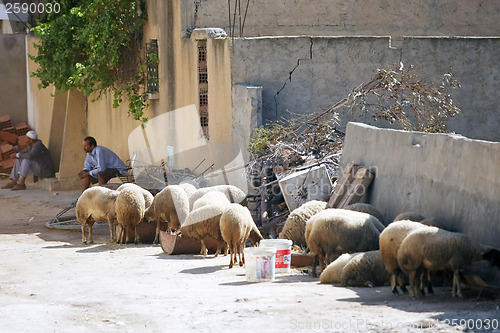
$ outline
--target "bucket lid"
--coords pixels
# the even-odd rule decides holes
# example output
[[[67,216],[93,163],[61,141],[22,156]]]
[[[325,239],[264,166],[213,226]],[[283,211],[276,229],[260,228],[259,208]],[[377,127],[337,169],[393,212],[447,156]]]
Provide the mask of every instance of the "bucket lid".
[[[259,242],[260,246],[270,247],[277,246],[286,246],[284,247],[290,246],[292,245],[292,241],[288,239],[264,239]]]
[[[253,255],[271,255],[276,253],[276,249],[273,247],[249,247],[244,249],[245,256],[248,252],[248,254]]]

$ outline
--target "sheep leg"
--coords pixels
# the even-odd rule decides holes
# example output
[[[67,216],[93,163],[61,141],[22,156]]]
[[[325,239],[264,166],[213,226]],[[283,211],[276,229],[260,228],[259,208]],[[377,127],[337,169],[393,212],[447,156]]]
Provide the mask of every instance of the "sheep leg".
[[[88,240],[91,245],[93,242],[92,233],[93,223],[89,223],[88,226]]]
[[[410,272],[409,273],[409,286],[410,288],[409,293],[411,298],[415,298],[415,289],[414,291],[415,281],[417,273],[416,271],[412,271]]]
[[[400,271],[397,273],[398,277],[398,283],[400,287],[404,294],[408,294],[408,289],[406,288],[404,276],[402,272]]]
[[[239,265],[241,268],[244,264],[243,249],[241,243],[238,248],[239,264]]]
[[[204,242],[204,240],[201,240],[201,249],[200,254],[206,256],[208,253],[208,251]]]
[[[140,240],[139,235],[137,230],[137,226],[135,226],[134,229],[135,236],[134,238],[134,242],[135,244],[139,244],[140,242]]]
[[[160,230],[160,224],[161,222],[158,218],[156,222],[157,223],[156,227],[156,231],[155,236],[153,243],[156,244],[160,243],[158,242]]]
[[[394,294],[399,295],[399,292],[397,288],[396,281],[396,273],[392,273],[394,274],[391,274],[391,280],[390,280],[392,292]]]
[[[229,268],[231,269],[236,260],[236,258],[237,257],[233,256],[233,244],[231,241],[229,244],[228,242],[228,247],[232,248],[231,249],[230,260]],[[233,260],[234,257],[234,262]]]
[[[459,270],[457,269],[454,270],[453,281],[452,296],[455,297],[463,298],[463,295],[461,291],[460,285]]]
[[[431,279],[431,273],[428,269],[427,274],[427,288],[428,294],[430,294],[434,295]]]
[[[82,243],[87,243],[86,241],[85,234],[85,230],[86,222],[84,222],[81,227],[82,233]]]
[[[110,240],[111,242],[115,241],[114,236],[115,238],[114,225],[114,224],[111,219],[108,219],[108,223],[110,234]]]
[[[124,226],[121,226],[119,235],[117,243],[118,242],[119,244],[123,244],[123,236],[125,228]]]
[[[318,263],[319,259],[319,255],[317,254],[315,254],[314,257],[312,269],[312,275],[313,277],[317,277],[316,267]]]

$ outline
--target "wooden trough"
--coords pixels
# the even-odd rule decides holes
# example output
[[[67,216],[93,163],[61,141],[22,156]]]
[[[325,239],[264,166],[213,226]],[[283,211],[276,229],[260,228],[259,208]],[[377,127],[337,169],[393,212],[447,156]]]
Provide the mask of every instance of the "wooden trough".
[[[192,238],[187,237],[183,237],[176,235],[171,234],[164,231],[160,231],[160,243],[163,251],[169,255],[184,254],[200,254],[201,248],[201,242]],[[217,249],[217,241],[214,239],[208,239],[204,241],[210,255],[211,254],[215,253]]]

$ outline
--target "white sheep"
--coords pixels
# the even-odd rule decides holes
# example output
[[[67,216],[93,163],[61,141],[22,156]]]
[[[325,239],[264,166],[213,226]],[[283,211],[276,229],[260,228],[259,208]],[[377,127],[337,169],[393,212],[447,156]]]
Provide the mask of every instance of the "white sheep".
[[[124,183],[117,188],[117,191],[121,191],[123,189],[127,187],[133,187],[137,189],[143,194],[145,202],[145,207],[148,208],[152,203],[154,199],[154,197],[151,192],[145,189],[140,186],[133,183]]]
[[[397,255],[398,263],[399,267],[405,272],[409,274],[410,290],[410,294],[413,298],[417,293],[418,276],[424,268],[429,271],[449,270],[453,271],[453,278],[452,297],[463,297],[460,287],[460,279],[459,275],[460,269],[466,268],[475,260],[498,258],[500,254],[498,250],[471,240],[470,237],[462,233],[451,232],[435,227],[426,226],[410,232],[402,242]]]
[[[189,206],[191,211],[194,203],[194,202],[206,193],[212,191],[218,191],[224,193],[231,203],[240,203],[246,198],[246,194],[242,190],[235,186],[231,185],[219,185],[215,186],[208,187],[200,188],[189,197]]]
[[[120,191],[116,199],[116,215],[118,224],[122,227],[118,238],[121,245],[123,238],[123,232],[126,236],[125,243],[129,242],[128,228],[134,228],[134,241],[137,245],[140,242],[137,230],[137,227],[141,222],[144,217],[145,211],[145,199],[141,190],[134,186],[127,186]]]
[[[363,287],[369,287],[382,286],[389,282],[390,277],[389,273],[386,269],[379,250],[374,250],[372,251],[365,252],[355,256],[350,260],[347,263],[344,267],[341,274],[341,282],[342,286]]]
[[[398,283],[404,293],[408,293],[404,282],[404,277],[397,261],[397,254],[401,244],[405,237],[412,231],[426,226],[421,223],[408,220],[401,220],[390,223],[385,230],[381,232],[379,239],[380,250],[382,259],[387,270],[391,275],[391,289],[394,294],[399,294],[397,287]]]
[[[307,245],[305,237],[306,222],[313,216],[317,213],[326,209],[327,202],[322,201],[312,200],[305,203],[299,207],[293,210],[289,215],[282,230],[279,235],[279,239],[287,239],[292,240],[293,244],[298,245],[302,247],[306,247]]]
[[[364,213],[341,209],[327,209],[318,213],[311,218],[312,223],[311,231],[307,239],[307,244],[311,252],[315,254],[315,260],[312,273],[316,277],[316,263],[319,259],[321,269],[323,270],[325,266],[324,260],[327,259],[330,261],[335,260],[341,253],[364,252],[364,251],[377,250],[379,246],[378,238],[380,233],[375,226],[376,223],[380,223],[374,216]]]
[[[239,204],[234,203],[227,206],[220,218],[220,230],[222,237],[226,243],[230,253],[230,261],[229,268],[233,268],[233,263],[237,264],[237,254],[239,258],[239,265],[243,266],[245,262],[243,250],[244,249],[246,240],[249,236],[254,224],[253,219],[248,208],[244,207]]]
[[[398,214],[393,221],[394,222],[404,220],[408,220],[416,222],[419,222],[425,219],[426,218],[422,215],[418,213],[414,212],[404,212],[399,214]]]
[[[154,243],[158,243],[160,227],[161,222],[167,222],[168,226],[167,230],[172,231],[176,231],[180,229],[180,227],[186,218],[189,212],[189,201],[185,191],[178,185],[169,185],[156,195],[150,207],[146,211],[144,217],[147,221],[156,220],[157,223],[156,232]]]
[[[194,181],[184,181],[179,184],[184,190],[185,191],[188,198],[198,189],[199,189],[199,185]]]
[[[321,274],[320,277],[320,283],[325,284],[330,284],[341,283],[341,277],[342,271],[346,264],[355,256],[362,252],[358,252],[356,253],[345,253],[340,256],[335,260],[329,264]]]
[[[220,253],[222,248],[225,248],[225,243],[220,230],[220,218],[227,206],[221,205],[208,205],[192,211],[188,214],[184,222],[181,226],[181,235],[187,237],[193,238],[201,241],[202,245],[200,254],[207,255],[208,252],[204,240],[208,238],[216,239],[218,243],[217,251],[215,255],[216,257]]]
[[[115,242],[115,227],[117,222],[116,217],[115,202],[119,192],[100,186],[96,186],[85,190],[80,196],[76,205],[76,217],[82,226],[82,242],[86,243],[87,241],[85,237],[85,228],[88,224],[88,239],[89,243],[93,243],[92,234],[92,230],[93,224],[97,221],[108,221],[110,233],[110,240]]]
[[[366,213],[371,215],[377,218],[381,223],[381,224],[385,226],[387,224],[385,224],[383,216],[380,211],[376,209],[373,205],[366,203],[355,203],[345,207],[345,209],[350,210]]]
[[[224,193],[217,191],[211,191],[206,193],[194,202],[193,205],[192,210],[195,210],[204,206],[214,204],[225,205],[229,205],[230,203],[229,199],[228,199]]]

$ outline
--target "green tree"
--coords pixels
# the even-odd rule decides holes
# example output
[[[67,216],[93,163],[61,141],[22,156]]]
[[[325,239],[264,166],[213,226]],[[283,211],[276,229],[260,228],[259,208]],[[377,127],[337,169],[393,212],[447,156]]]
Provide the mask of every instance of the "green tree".
[[[38,52],[36,56],[31,57],[40,67],[31,74],[41,80],[40,89],[52,84],[59,92],[75,88],[88,96],[95,92],[99,98],[112,89],[114,100],[113,107],[118,107],[125,96],[128,100],[129,111],[136,120],[148,121],[142,114],[147,102],[142,93],[145,81],[144,62],[141,58],[142,30],[147,18],[144,0],[57,0],[61,7],[61,11],[48,14],[32,29],[41,40],[35,46]],[[55,4],[56,0],[47,0]]]

